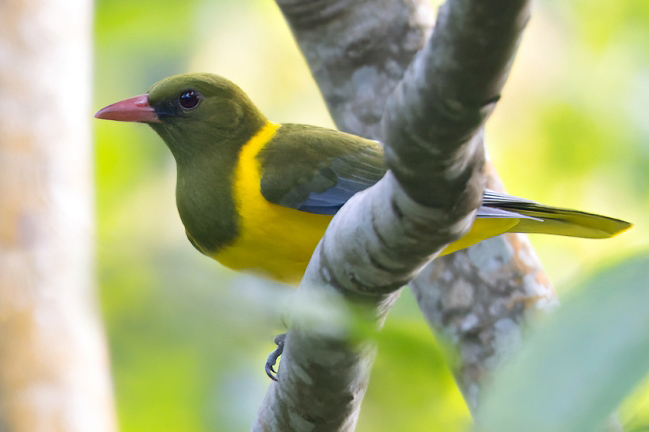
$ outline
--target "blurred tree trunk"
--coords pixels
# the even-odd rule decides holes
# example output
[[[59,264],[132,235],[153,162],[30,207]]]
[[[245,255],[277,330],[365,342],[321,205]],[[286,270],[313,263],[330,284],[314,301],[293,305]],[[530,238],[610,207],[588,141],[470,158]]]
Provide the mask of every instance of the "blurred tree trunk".
[[[92,4],[90,0],[8,0],[0,2],[0,431],[114,431],[116,427],[105,338],[99,321],[93,281],[93,235],[92,166],[89,104],[91,91],[91,36]]]

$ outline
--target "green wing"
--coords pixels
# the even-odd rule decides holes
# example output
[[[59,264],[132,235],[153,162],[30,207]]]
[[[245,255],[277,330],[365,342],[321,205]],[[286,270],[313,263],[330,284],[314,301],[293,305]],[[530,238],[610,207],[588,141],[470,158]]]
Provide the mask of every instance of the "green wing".
[[[382,148],[380,143],[337,131],[310,126],[289,124],[281,127],[275,136],[258,155],[262,168],[261,193],[270,202],[307,212],[333,215],[356,193],[373,185],[382,177],[386,170]],[[599,215],[567,209],[547,206],[535,202],[485,189],[482,205],[478,210],[477,218],[516,218],[521,220],[514,228],[516,232],[539,233],[592,238],[608,238],[632,226],[627,222]]]
[[[376,183],[386,171],[382,148],[378,142],[333,130],[306,125],[284,124],[272,139],[258,155],[262,167],[261,192],[265,199],[276,204],[312,213],[325,214],[335,214],[349,198],[358,192],[367,188]]]

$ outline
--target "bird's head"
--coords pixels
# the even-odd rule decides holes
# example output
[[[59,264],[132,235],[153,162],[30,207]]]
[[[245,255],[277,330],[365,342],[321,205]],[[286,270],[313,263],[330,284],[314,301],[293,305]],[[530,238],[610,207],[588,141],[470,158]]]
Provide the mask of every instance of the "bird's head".
[[[172,76],[164,79],[153,85],[147,93],[109,105],[96,113],[95,118],[111,120],[148,123],[163,139],[179,162],[196,155],[205,156],[205,152],[221,152],[232,149],[236,151],[267,122],[264,117],[240,88],[228,80],[216,75],[195,73]]]

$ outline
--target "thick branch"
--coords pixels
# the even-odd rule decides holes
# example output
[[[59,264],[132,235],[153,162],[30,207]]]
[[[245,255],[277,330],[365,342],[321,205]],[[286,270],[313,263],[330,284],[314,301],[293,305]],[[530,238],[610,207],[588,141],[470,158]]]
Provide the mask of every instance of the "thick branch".
[[[336,292],[352,303],[364,303],[380,321],[387,311],[395,292],[448,243],[460,237],[470,226],[482,194],[484,153],[480,128],[493,107],[508,71],[512,55],[526,16],[526,2],[492,2],[483,14],[475,14],[475,4],[459,1],[449,2],[448,10],[426,48],[410,68],[402,85],[390,100],[384,120],[386,153],[391,171],[375,186],[357,195],[337,214],[315,252],[300,288],[302,294],[322,290]],[[368,378],[372,351],[350,342],[346,328],[333,332],[303,315],[292,317],[279,382],[271,386],[253,430],[271,430],[352,431]],[[279,3],[294,20],[293,28],[309,33],[314,28],[332,23],[351,29],[369,21],[362,11],[375,16],[381,8],[368,2],[301,2],[293,0]],[[497,53],[489,68],[458,73],[457,67],[471,65],[464,52],[469,47],[471,56],[484,57]],[[476,36],[496,30],[503,36],[472,40]],[[466,84],[460,79],[468,79],[472,93],[452,92]],[[441,192],[432,198],[423,192],[432,190]],[[386,29],[375,27],[374,32],[385,33]],[[473,26],[487,26],[478,33]],[[452,89],[446,94],[439,89]],[[365,34],[373,32],[365,26]],[[493,17],[505,16],[499,21]]]
[[[418,50],[422,48],[434,23],[429,0],[371,0],[316,2],[283,0],[278,2],[315,77],[331,113],[340,130],[381,140],[380,120],[388,97],[399,81]],[[527,310],[554,304],[556,300],[541,266],[526,236],[510,234],[492,239],[477,246],[436,260],[412,283],[411,287],[428,322],[452,341],[460,353],[457,378],[470,406],[474,407],[484,378],[510,345],[504,341],[516,339]],[[489,177],[489,187],[503,190],[493,169]]]
[[[332,0],[328,1],[276,0],[279,5],[314,76],[336,124],[340,130],[375,139],[381,139],[380,123],[387,100],[415,55],[424,45],[433,27],[434,15],[428,0]]]
[[[405,76],[389,100],[383,119],[391,126],[384,137],[385,141],[393,144],[386,148],[387,162],[403,185],[421,184],[423,180],[432,185],[429,189],[411,187],[412,197],[419,202],[432,206],[453,206],[447,200],[456,199],[458,191],[448,190],[449,185],[440,178],[440,173],[445,172],[455,176],[461,176],[472,171],[452,154],[457,142],[465,142],[476,133],[495,106],[508,73],[520,35],[529,17],[529,6],[526,0],[492,1],[464,1],[448,2],[441,7],[433,36],[408,69]],[[426,143],[436,143],[435,154],[428,154]],[[410,151],[398,153],[402,146],[411,146]],[[413,131],[420,133],[413,137]]]
[[[410,287],[429,324],[443,335],[457,348],[459,356],[456,373],[456,378],[468,404],[472,410],[477,407],[482,385],[491,372],[518,344],[527,311],[540,309],[549,310],[557,304],[556,296],[527,237],[522,234],[509,234],[484,241],[470,248],[435,260],[411,282]],[[502,191],[502,186],[493,172],[488,187]]]

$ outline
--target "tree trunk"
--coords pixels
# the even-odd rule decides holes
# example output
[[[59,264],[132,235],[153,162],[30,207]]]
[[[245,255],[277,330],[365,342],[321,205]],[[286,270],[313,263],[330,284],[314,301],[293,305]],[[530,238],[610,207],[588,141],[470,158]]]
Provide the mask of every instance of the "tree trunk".
[[[0,3],[0,431],[115,431],[116,427],[106,344],[96,304],[93,275],[93,190],[90,123],[92,9],[90,0],[7,0]]]

